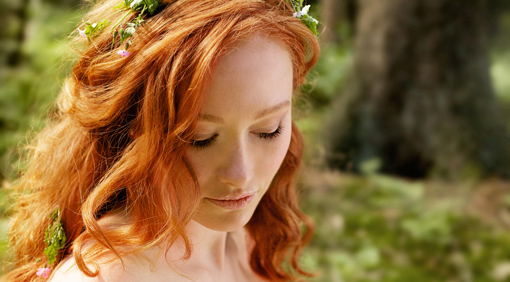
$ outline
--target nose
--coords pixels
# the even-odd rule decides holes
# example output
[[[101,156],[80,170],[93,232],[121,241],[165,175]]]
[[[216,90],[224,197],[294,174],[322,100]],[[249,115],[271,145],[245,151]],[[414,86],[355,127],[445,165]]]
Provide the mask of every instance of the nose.
[[[223,165],[218,173],[219,180],[224,183],[236,188],[245,188],[253,176],[253,166],[246,148],[240,144],[236,146],[230,147],[227,151],[224,160]]]

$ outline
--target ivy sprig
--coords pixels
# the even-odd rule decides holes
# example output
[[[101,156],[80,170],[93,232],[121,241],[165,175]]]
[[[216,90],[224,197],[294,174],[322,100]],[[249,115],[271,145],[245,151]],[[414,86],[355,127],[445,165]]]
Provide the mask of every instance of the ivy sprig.
[[[67,240],[63,226],[60,220],[60,210],[57,208],[50,217],[52,221],[48,228],[45,232],[44,243],[47,245],[43,252],[46,257],[48,265],[53,265],[57,258],[60,250],[64,248]]]

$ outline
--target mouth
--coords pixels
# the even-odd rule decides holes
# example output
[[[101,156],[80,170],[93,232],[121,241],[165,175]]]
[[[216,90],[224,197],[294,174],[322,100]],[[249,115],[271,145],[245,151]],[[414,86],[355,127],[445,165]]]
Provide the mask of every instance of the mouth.
[[[254,192],[249,192],[234,196],[230,196],[219,198],[213,199],[215,198],[205,198],[214,204],[227,209],[232,210],[236,210],[241,209],[247,206],[253,199],[256,193]]]

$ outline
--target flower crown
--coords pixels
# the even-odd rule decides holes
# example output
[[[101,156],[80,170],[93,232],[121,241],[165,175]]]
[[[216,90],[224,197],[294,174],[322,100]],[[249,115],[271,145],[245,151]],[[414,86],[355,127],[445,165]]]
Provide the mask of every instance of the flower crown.
[[[117,35],[120,36],[120,42],[121,46],[125,42],[124,49],[118,50],[117,54],[124,58],[131,54],[127,50],[132,43],[130,39],[135,33],[137,29],[144,21],[142,18],[145,13],[154,14],[160,4],[158,0],[123,0],[123,3],[118,5],[113,9],[120,10],[116,12],[128,11],[118,22],[114,24],[110,31],[113,33],[112,48],[114,47],[116,41]],[[311,5],[303,6],[303,0],[286,0],[289,1],[294,11],[293,16],[300,19],[317,37],[318,35],[317,27],[318,21],[314,18],[307,14]],[[78,29],[79,35],[91,42],[92,38],[98,35],[104,28],[111,23],[105,19],[100,22],[91,24],[89,22],[85,22],[85,30]],[[126,24],[118,30],[117,29],[124,21],[129,14],[138,12],[141,11],[136,18]]]

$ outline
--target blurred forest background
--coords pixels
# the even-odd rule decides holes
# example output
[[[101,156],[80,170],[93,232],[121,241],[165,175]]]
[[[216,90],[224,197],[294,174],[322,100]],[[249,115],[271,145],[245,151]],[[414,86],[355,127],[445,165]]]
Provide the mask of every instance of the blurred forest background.
[[[449,281],[510,281],[510,0],[317,0],[308,2],[312,7],[311,14],[318,17],[321,23],[322,56],[303,89],[306,99],[300,101],[298,125],[306,138],[305,168],[300,182],[303,192],[303,209],[316,220],[316,235],[302,258],[308,267],[320,275],[309,281]],[[75,58],[67,39],[81,21],[87,5],[79,0],[0,0],[0,275],[11,268],[7,232],[14,199],[9,192],[9,183],[19,176],[23,168],[22,156],[31,137],[45,125],[45,114],[51,111],[61,85]]]

